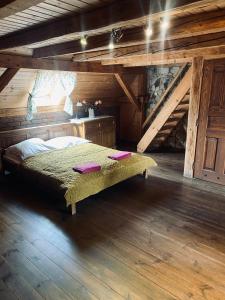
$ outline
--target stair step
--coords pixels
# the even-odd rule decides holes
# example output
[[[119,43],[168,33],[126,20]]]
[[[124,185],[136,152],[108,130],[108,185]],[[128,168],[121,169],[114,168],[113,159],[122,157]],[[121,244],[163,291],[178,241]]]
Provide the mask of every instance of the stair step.
[[[156,142],[161,142],[165,141],[166,137],[167,136],[162,137],[158,136],[160,137],[157,136],[154,141],[154,142],[158,143]]]
[[[182,118],[176,117],[171,117],[173,116],[169,117],[168,122],[173,122],[174,121],[175,122],[180,120]],[[166,121],[166,123],[167,123],[167,122]]]
[[[159,132],[157,135],[157,138],[166,138],[168,135],[168,133],[163,133]]]
[[[186,112],[189,108],[189,104],[180,104],[176,107],[175,111],[180,110],[186,110]]]
[[[191,98],[185,98],[179,103],[181,104],[185,104],[189,105],[190,99]]]
[[[171,115],[171,116],[175,115],[173,116],[180,117],[178,116],[182,117],[183,117],[183,116],[187,111],[188,110],[181,109],[179,110],[175,110]]]
[[[165,129],[169,129],[174,128],[177,124],[179,122],[166,122],[162,128],[164,130]]]
[[[162,134],[166,135],[170,134],[172,129],[174,128],[172,126],[171,128],[165,129],[161,129],[158,134]]]

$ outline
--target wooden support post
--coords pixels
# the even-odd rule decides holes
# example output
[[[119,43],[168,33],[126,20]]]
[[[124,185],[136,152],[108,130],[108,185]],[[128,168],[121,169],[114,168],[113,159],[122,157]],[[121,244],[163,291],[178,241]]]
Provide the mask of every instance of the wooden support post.
[[[147,179],[148,179],[149,172],[148,169],[146,169],[143,174],[146,180]]]
[[[130,101],[130,102],[136,106],[139,111],[141,111],[141,106],[138,100],[135,96],[133,92],[129,87],[127,83],[124,78],[123,78],[121,74],[116,73],[115,76],[119,84]]]
[[[6,86],[7,86],[10,81],[15,75],[19,70],[18,68],[9,68],[7,69],[6,69],[4,73],[1,75],[0,80],[0,94]]]
[[[74,204],[71,204],[71,211],[72,215],[75,215],[76,213],[76,203],[72,203]]]
[[[203,57],[194,57],[192,64],[192,79],[190,95],[190,100],[188,118],[187,132],[186,145],[185,157],[184,170],[184,176],[189,178],[193,178],[194,172],[194,165],[196,148],[197,136],[198,124],[197,124],[199,113],[199,109],[201,93],[201,86],[203,71],[203,61],[204,63]]]

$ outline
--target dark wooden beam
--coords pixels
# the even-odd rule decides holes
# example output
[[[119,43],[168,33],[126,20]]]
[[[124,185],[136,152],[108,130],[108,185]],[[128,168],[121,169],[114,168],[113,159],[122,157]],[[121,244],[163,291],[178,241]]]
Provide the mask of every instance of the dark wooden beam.
[[[8,84],[10,81],[15,75],[19,70],[18,68],[9,68],[4,71],[4,72],[0,77],[0,94]]]
[[[115,76],[119,85],[120,85],[125,94],[128,98],[132,104],[134,104],[137,108],[139,112],[141,109],[141,105],[131,89],[125,79],[122,74],[115,74]]]
[[[122,57],[128,55],[137,54],[141,53],[146,50],[146,45],[136,45],[134,46],[130,46],[117,48],[111,51],[109,50],[99,50],[89,51],[77,53],[76,52],[73,56],[73,61],[96,61],[100,61],[103,59],[107,59],[111,58]]]
[[[159,47],[169,47],[169,43],[177,43],[169,41],[180,39],[180,43],[191,43],[195,43],[200,35],[212,34],[211,39],[213,38],[213,34],[223,32],[225,27],[225,10],[208,12],[207,14],[203,13],[177,19],[170,22],[170,26],[165,37],[161,35],[160,23],[156,22],[153,26],[153,30],[154,34],[149,42],[150,49],[157,51]],[[110,38],[110,32],[98,35],[89,37],[87,46],[83,49],[79,40],[71,41],[47,46],[34,49],[33,56],[37,58],[49,57],[67,54],[71,54],[94,50],[104,50],[108,49]],[[124,30],[123,36],[119,44],[115,44],[115,48],[141,45],[146,44],[146,38],[144,33],[143,26],[139,27]],[[191,39],[187,40],[181,38]]]
[[[221,46],[206,47],[202,47],[191,49],[185,49],[172,51],[168,51],[156,53],[143,54],[124,57],[112,59],[103,60],[102,63],[104,65],[114,65],[118,64],[123,65],[126,67],[149,66],[148,65],[172,64],[180,63],[191,62],[194,57],[198,56],[202,56],[206,59],[212,59],[221,58],[225,57],[225,45],[219,45]]]
[[[6,6],[15,1],[16,0],[2,0],[0,3],[0,8],[2,8]]]
[[[115,74],[113,73],[123,72],[123,68],[119,66],[106,67],[101,65],[100,63],[89,63],[87,62],[77,63],[69,61],[48,59],[37,59],[29,57],[3,54],[0,54],[0,67],[7,68],[23,68],[34,69],[51,70],[66,71],[81,72],[104,73],[110,73]]]
[[[94,36],[90,36],[88,39],[88,43],[86,47],[82,47],[79,40],[72,41],[46,46],[34,49],[33,53],[33,57],[38,58],[42,58],[55,56],[67,54],[79,53],[84,51],[88,51],[100,48],[104,49],[108,49],[108,47],[110,40],[110,32]],[[128,45],[133,45],[141,42],[145,43],[145,37],[143,27],[139,28],[133,28],[124,30],[123,36],[120,42],[116,47]]]
[[[2,19],[19,12],[24,10],[32,6],[34,6],[44,1],[42,0],[28,0],[30,1],[24,0],[4,0],[0,1],[0,19]]]
[[[165,51],[172,51],[182,49],[192,49],[202,47],[210,47],[222,45],[225,45],[225,32],[219,32],[217,33],[191,37],[172,40],[168,40],[163,43],[159,42],[151,43],[148,50],[145,44],[132,46],[124,47],[117,48],[112,51],[108,50],[101,50],[89,51],[81,53],[75,53],[73,56],[73,61],[101,61],[114,58],[129,57],[127,56],[144,54],[148,52],[154,54],[152,53],[157,53]]]
[[[107,6],[88,12],[78,15],[71,15],[57,21],[42,25],[34,28],[22,30],[4,37],[0,38],[0,49],[6,49],[30,44],[47,40],[69,34],[81,33],[96,30],[110,30],[113,28],[130,24],[129,27],[135,26],[137,19],[147,22],[149,15],[157,15],[158,19],[160,12],[170,11],[171,16],[175,12],[172,10],[177,8],[177,13],[181,13],[181,6],[185,11],[185,6],[189,7],[189,6],[193,7],[194,2],[197,6],[210,2],[207,0],[174,0],[170,1],[170,6],[168,9],[168,0],[164,0],[151,2],[151,6],[149,0],[144,0],[140,1],[134,0],[120,0],[122,1],[117,1]],[[220,0],[215,0],[215,2],[222,1]]]

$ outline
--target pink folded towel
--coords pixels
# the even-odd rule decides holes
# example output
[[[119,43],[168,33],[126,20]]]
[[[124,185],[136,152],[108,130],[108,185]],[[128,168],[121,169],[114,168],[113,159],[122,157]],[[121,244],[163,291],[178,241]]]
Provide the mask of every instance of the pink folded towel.
[[[74,167],[73,168],[74,171],[83,174],[89,173],[96,172],[101,170],[101,166],[95,163],[85,163],[87,164],[78,165]]]
[[[112,155],[108,156],[108,158],[119,161],[120,160],[127,158],[131,156],[131,152],[127,152],[123,151],[124,152],[118,152]]]

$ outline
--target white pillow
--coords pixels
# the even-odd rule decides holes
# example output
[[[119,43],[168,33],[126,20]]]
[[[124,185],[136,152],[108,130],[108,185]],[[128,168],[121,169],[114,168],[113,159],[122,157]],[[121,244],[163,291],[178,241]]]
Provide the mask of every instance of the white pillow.
[[[6,156],[20,161],[32,156],[36,155],[36,154],[51,150],[46,146],[44,141],[41,139],[37,138],[33,138],[21,142],[17,144],[11,146],[6,149]]]
[[[58,137],[51,139],[46,142],[45,143],[46,146],[52,149],[61,149],[78,145],[83,144],[90,142],[90,141],[79,137],[71,136],[65,136],[61,137]]]

